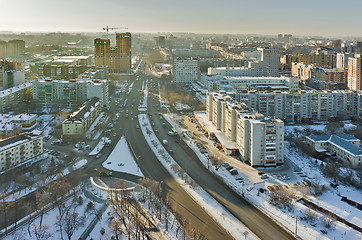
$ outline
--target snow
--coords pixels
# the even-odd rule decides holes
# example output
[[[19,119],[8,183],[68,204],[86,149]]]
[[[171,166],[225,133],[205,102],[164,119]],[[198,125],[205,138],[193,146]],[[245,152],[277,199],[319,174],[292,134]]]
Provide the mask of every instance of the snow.
[[[137,164],[130,150],[127,142],[124,136],[123,135],[105,162],[103,162],[102,166],[107,169],[113,171],[126,173],[141,177],[144,177],[143,173],[142,173]]]
[[[145,114],[139,114],[139,121],[141,128],[143,134],[150,147],[156,156],[163,165],[193,199],[202,207],[207,211],[212,218],[222,226],[236,239],[243,239],[244,237],[243,232],[247,231],[249,232],[248,239],[257,239],[259,238],[255,235],[244,225],[229,212],[206,192],[198,186],[193,188],[192,188],[181,179],[176,172],[171,169],[171,165],[175,164],[180,168],[176,161],[170,156],[158,139],[153,131],[149,126],[151,126],[148,116]],[[188,175],[187,178],[191,179]]]
[[[106,137],[102,137],[95,148],[87,155],[96,155],[101,152],[102,149],[104,148],[105,144],[110,143],[111,143],[111,140],[110,139]]]
[[[43,219],[43,225],[47,225],[48,228],[47,231],[50,235],[49,240],[55,240],[60,239],[59,227],[56,224],[58,221],[57,217],[59,213],[57,208],[53,208],[44,214]],[[86,207],[91,200],[86,198],[82,192],[81,196],[83,200],[83,204],[76,207],[74,211],[80,215],[78,216],[85,216],[84,225],[78,228],[74,233],[72,239],[78,239],[82,234],[85,227],[88,226],[94,217],[94,213],[85,213]],[[31,240],[35,239],[34,233],[32,233],[32,237],[29,236],[27,228],[28,228],[28,224],[26,224],[21,227],[17,229],[17,231],[3,238],[3,239],[8,240],[18,239],[27,240]],[[99,209],[102,204],[92,201],[95,209]],[[40,222],[40,217],[37,217],[33,223],[38,227]],[[70,199],[65,202],[69,204],[71,200]],[[33,228],[31,225],[30,229],[32,230]],[[63,233],[65,238],[66,238],[65,233]]]
[[[224,167],[220,167],[216,172],[213,166],[209,170],[217,175],[237,193],[241,195],[245,193],[245,199],[269,216],[275,221],[286,228],[294,234],[295,228],[295,216],[297,216],[299,224],[298,229],[298,236],[304,239],[356,239],[361,238],[361,234],[342,223],[335,221],[335,230],[327,230],[327,234],[323,235],[320,231],[322,229],[327,229],[323,226],[322,221],[326,216],[322,213],[316,212],[317,216],[317,226],[311,226],[309,222],[301,219],[305,214],[307,207],[299,202],[293,202],[294,211],[290,212],[285,209],[281,209],[270,204],[268,193],[257,195],[257,190],[245,191],[245,188],[252,189],[253,184],[258,180],[260,183],[260,177],[256,173],[252,174],[246,165],[235,159],[235,163],[234,167],[240,171],[237,177],[232,176]],[[341,201],[339,196],[346,196],[352,199],[362,199],[362,193],[351,187],[339,186],[336,190],[330,189],[325,193],[317,198],[310,196],[306,199],[316,202],[320,206],[332,211],[339,215],[348,219],[360,226],[361,226],[361,211]],[[324,178],[320,170],[315,164],[315,159],[309,159],[302,154],[290,148],[289,142],[285,141],[285,157],[301,169],[302,176],[298,176],[288,182],[295,183],[298,181],[302,181],[305,175],[318,184],[329,184],[328,180]],[[285,181],[279,180],[281,174],[275,172],[267,175],[270,177],[266,182],[266,186],[275,185],[286,185]],[[207,168],[208,160],[196,147],[191,139],[185,139],[185,141],[195,152],[201,161]],[[302,131],[306,126],[286,126],[286,131],[293,132],[295,127]],[[324,129],[325,125],[308,125],[314,130],[320,130]],[[243,178],[242,185],[236,178]],[[173,121],[169,118],[165,117],[169,121]],[[230,159],[226,155],[224,159]],[[244,164],[247,167],[239,167]]]

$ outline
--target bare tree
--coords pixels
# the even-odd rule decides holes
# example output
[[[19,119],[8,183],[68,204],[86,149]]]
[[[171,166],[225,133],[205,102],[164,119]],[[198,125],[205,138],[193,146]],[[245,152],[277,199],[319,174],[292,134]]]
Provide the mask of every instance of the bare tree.
[[[63,220],[64,231],[66,234],[68,238],[68,240],[71,240],[71,238],[76,230],[81,226],[84,224],[84,218],[83,216],[79,216],[79,214],[75,212],[70,213],[66,214]]]
[[[43,225],[40,229],[40,227],[38,228],[36,224],[32,224],[33,228],[33,232],[36,239],[39,240],[45,240],[50,238],[51,236],[51,235],[48,230],[48,226],[47,225]]]
[[[109,224],[109,228],[110,228],[112,233],[112,237],[116,240],[120,240],[123,233],[124,233],[122,228],[122,224],[118,219],[115,219],[111,220]]]

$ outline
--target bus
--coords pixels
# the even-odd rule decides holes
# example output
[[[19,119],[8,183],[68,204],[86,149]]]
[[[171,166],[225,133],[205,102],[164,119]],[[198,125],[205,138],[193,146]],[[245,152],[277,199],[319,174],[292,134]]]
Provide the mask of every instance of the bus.
[[[175,136],[179,134],[178,133],[176,129],[174,128],[171,129],[173,133]]]

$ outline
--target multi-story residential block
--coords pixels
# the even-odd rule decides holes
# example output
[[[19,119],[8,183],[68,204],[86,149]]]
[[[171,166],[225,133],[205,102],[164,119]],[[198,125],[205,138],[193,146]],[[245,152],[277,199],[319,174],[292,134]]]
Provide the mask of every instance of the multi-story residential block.
[[[43,153],[43,141],[42,136],[32,133],[22,133],[22,134],[0,141],[0,170],[2,171],[14,167],[23,163],[28,162]]]
[[[77,138],[83,136],[102,111],[102,104],[98,98],[94,97],[86,102],[83,106],[76,111],[71,114],[68,118],[63,121],[62,125],[63,139],[72,141],[73,140],[77,140]]]
[[[176,58],[173,62],[173,74],[174,82],[177,84],[189,84],[198,81],[200,81],[200,72],[199,59],[185,59]]]
[[[301,79],[303,83],[311,87],[319,89],[345,89],[347,81],[347,70],[343,69],[331,68],[325,68],[293,62],[291,72],[293,77]]]
[[[295,122],[315,120],[341,119],[360,118],[361,116],[361,92],[343,91],[339,91],[310,91],[288,92],[238,92],[234,94],[234,100],[246,104],[249,109],[270,117],[276,117],[288,122]]]
[[[236,142],[243,160],[249,162],[251,166],[255,167],[260,166],[274,166],[284,164],[284,124],[282,120],[278,119],[267,118],[260,114],[253,114],[242,112],[238,112],[237,119],[237,123],[238,123],[236,132],[237,134]]]
[[[354,53],[337,53],[336,58],[336,68],[341,70],[348,69],[348,62],[350,57],[354,57]]]
[[[25,42],[22,40],[11,40],[7,42],[3,41],[0,42],[0,58],[4,58],[17,57],[24,54],[25,52]]]
[[[339,159],[349,164],[353,167],[361,167],[362,163],[362,148],[360,148],[360,140],[351,135],[341,134],[336,135],[318,135],[306,136],[306,141],[307,145],[311,146],[316,152],[321,153],[327,151],[335,156]]]
[[[252,90],[265,91],[269,90],[270,91],[280,90],[295,91],[299,91],[299,79],[290,77],[230,77],[219,75],[210,76],[206,75],[201,75],[201,81],[205,86],[207,90],[212,91],[217,91],[224,90],[229,91],[231,90],[236,91],[241,90],[248,91]]]
[[[249,112],[245,104],[235,103],[230,96],[223,95],[215,93],[207,93],[206,102],[206,110],[207,118],[217,129],[224,133],[229,140],[236,143],[242,157],[245,162],[249,162],[251,166],[276,166],[284,163],[283,150],[284,152],[284,123],[279,119],[265,117],[261,114],[254,114]]]
[[[224,67],[208,68],[208,75],[213,75],[234,76],[243,76],[258,77],[267,76],[272,77],[276,77],[280,76],[279,71],[279,53],[277,49],[258,48],[258,56],[256,61],[249,61],[245,67]]]
[[[99,66],[108,66],[110,72],[119,72],[131,69],[131,33],[127,32],[128,33],[116,33],[116,47],[111,47],[109,39],[102,39],[98,38],[94,40],[95,50],[95,64]]]
[[[20,103],[26,98],[28,94],[31,94],[32,88],[32,82],[26,82],[24,83],[16,86],[2,91],[0,93],[0,111],[11,108],[11,107]]]
[[[75,80],[56,80],[39,78],[34,81],[33,86],[33,100],[43,105],[63,104],[64,105],[75,105],[83,102],[90,98],[95,97],[99,97],[103,103],[101,105],[108,105],[109,100],[108,87],[108,80],[77,79]]]
[[[354,57],[349,57],[348,64],[348,89],[353,90],[362,90],[362,57],[360,57],[359,55]]]
[[[88,72],[96,71],[95,78],[102,79],[108,79],[108,68],[104,66],[82,65],[65,65],[43,64],[35,64],[30,67],[31,73],[36,76],[41,77],[51,77],[49,78],[60,80],[60,79],[67,80],[75,79],[79,77],[79,75],[84,74]]]

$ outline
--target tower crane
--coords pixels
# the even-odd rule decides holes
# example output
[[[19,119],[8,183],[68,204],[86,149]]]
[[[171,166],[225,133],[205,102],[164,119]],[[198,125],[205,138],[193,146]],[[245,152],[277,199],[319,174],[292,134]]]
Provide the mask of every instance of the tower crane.
[[[121,28],[115,27],[111,27],[108,26],[101,28],[106,31],[106,35],[108,40],[108,34],[109,30],[122,29],[129,29],[125,27],[119,27]]]

